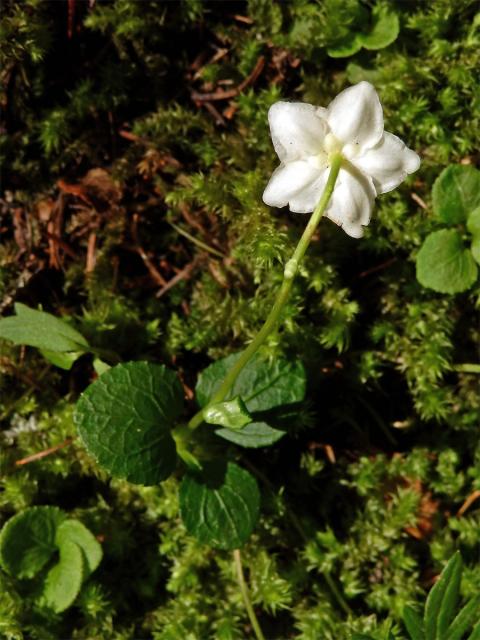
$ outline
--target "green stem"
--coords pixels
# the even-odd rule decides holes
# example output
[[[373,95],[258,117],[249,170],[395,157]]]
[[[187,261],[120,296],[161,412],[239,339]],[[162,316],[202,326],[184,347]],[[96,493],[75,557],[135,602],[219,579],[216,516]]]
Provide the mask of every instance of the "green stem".
[[[329,176],[322,195],[303,233],[291,259],[286,263],[283,281],[275,302],[263,326],[228,373],[209,404],[214,404],[223,401],[236,380],[241,371],[269,335],[276,327],[285,304],[288,299],[293,283],[301,262],[332,195],[341,165],[342,156],[338,154],[332,157]],[[203,421],[203,409],[193,416],[188,425],[192,429],[197,428]]]
[[[480,374],[480,364],[470,363],[467,363],[463,364],[458,364],[453,366],[454,371],[468,373]]]
[[[204,250],[220,258],[226,258],[225,254],[214,248],[208,245],[180,227],[172,222],[168,222],[178,233],[182,235],[195,244]]]
[[[343,610],[348,616],[352,614],[352,611],[340,592],[331,576],[329,572],[323,570],[322,574],[325,580],[338,603]]]
[[[234,558],[238,581],[247,613],[256,636],[257,640],[265,640],[265,639],[251,602],[247,585],[245,579],[242,566],[240,550],[237,549],[233,551]]]

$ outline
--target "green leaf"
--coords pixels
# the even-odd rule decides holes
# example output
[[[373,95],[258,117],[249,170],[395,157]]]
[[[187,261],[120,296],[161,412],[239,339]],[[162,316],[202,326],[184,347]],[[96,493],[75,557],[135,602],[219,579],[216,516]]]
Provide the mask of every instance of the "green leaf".
[[[230,400],[240,395],[249,413],[268,410],[275,407],[302,401],[305,395],[306,381],[303,365],[298,361],[290,362],[281,358],[270,361],[264,359],[257,353],[240,373],[226,400]],[[200,374],[196,387],[196,397],[201,408],[206,406],[222,382],[225,376],[242,354],[238,353],[217,361],[208,367]]]
[[[263,422],[251,422],[241,430],[221,429],[216,430],[215,434],[222,438],[240,446],[247,448],[258,448],[272,445],[284,436],[286,432],[274,428]]]
[[[462,556],[457,552],[451,560],[453,567],[447,584],[444,591],[442,602],[438,615],[437,626],[437,638],[443,638],[453,618],[458,602],[460,590],[460,585],[463,568]]]
[[[351,640],[375,640],[373,637],[365,634],[354,633],[351,638]]]
[[[469,165],[451,165],[442,171],[434,183],[432,191],[433,209],[436,215],[443,221],[449,224],[458,224],[466,221],[470,213],[480,205],[480,171]]]
[[[471,234],[475,237],[480,237],[480,205],[469,214],[467,221],[467,228]]]
[[[83,556],[87,576],[92,573],[98,566],[102,558],[103,552],[100,544],[93,535],[79,520],[67,519],[61,523],[57,530],[55,541],[60,549],[66,541],[73,542],[81,549]]]
[[[403,614],[403,621],[408,632],[410,636],[411,640],[424,640],[425,636],[424,637],[423,621],[420,615],[411,607],[407,605],[404,609]]]
[[[47,607],[58,613],[63,611],[73,604],[80,590],[83,577],[83,558],[82,551],[78,545],[69,540],[64,540],[60,548],[60,554],[59,561],[48,573],[46,577],[40,601],[42,605]]]
[[[353,32],[349,32],[343,39],[339,40],[336,44],[331,46],[327,48],[327,52],[330,57],[335,58],[342,58],[351,56],[358,52],[361,48],[362,44],[358,36]]]
[[[480,620],[475,626],[472,632],[468,638],[466,639],[469,640],[480,640]]]
[[[475,597],[466,604],[457,615],[448,629],[444,637],[450,640],[461,640],[466,633],[478,622],[480,606],[480,595]],[[480,624],[477,627],[473,629],[469,640],[480,637]]]
[[[11,575],[17,578],[30,578],[36,575],[49,561],[56,550],[55,537],[57,527],[65,518],[65,514],[56,507],[46,506],[42,507],[32,507],[12,517],[4,526],[0,534],[0,562],[3,568]]]
[[[478,207],[472,211],[468,218],[467,223],[467,229],[473,236],[471,245],[471,249],[472,255],[476,262],[480,265],[480,207]]]
[[[475,261],[479,264],[480,264],[480,235],[473,239],[470,249],[473,257]]]
[[[445,626],[445,621],[448,616],[452,614],[452,604],[455,605],[455,594],[458,589],[458,584],[461,578],[462,570],[462,561],[460,553],[458,551],[449,561],[443,570],[438,580],[430,592],[426,602],[424,616],[424,627],[426,640],[443,640],[441,633]]]
[[[347,66],[346,73],[347,73],[347,77],[350,83],[355,84],[365,80],[373,84],[380,82],[381,71],[378,70],[378,68],[374,69],[365,68],[351,61]]]
[[[452,294],[467,290],[476,280],[478,269],[470,251],[465,248],[460,234],[455,229],[444,229],[429,234],[426,239],[417,256],[416,264],[418,281],[424,286],[439,292]]]
[[[378,50],[386,47],[395,41],[399,33],[399,19],[397,14],[382,5],[377,5],[372,12],[373,23],[371,31],[367,34],[360,33],[358,36],[359,43],[364,47],[370,50]]]
[[[183,478],[180,489],[180,514],[187,530],[201,542],[216,548],[229,550],[241,547],[248,539],[254,528],[259,514],[260,496],[256,480],[246,471],[233,463],[214,462],[205,465],[204,470],[198,473],[188,472]]]
[[[132,362],[112,367],[90,385],[77,402],[74,417],[80,435],[87,449],[112,475],[124,478],[134,483],[150,485],[160,482],[170,476],[176,465],[176,449],[171,430],[183,407],[183,390],[175,373],[163,366],[144,362]]]
[[[112,367],[108,364],[99,358],[97,356],[93,361],[93,367],[98,376],[100,376]]]
[[[41,349],[40,352],[45,359],[49,362],[62,369],[66,370],[70,370],[75,362],[85,352],[64,352],[52,351],[44,349]]]
[[[372,12],[372,21],[370,29],[364,24],[368,18],[368,14],[363,12],[349,32],[337,40],[327,48],[327,52],[330,57],[337,58],[341,58],[351,56],[358,52],[362,47],[372,50],[376,50],[384,48],[388,46],[395,41],[399,33],[399,19],[397,14],[383,5],[376,5]]]
[[[46,312],[34,310],[21,303],[15,303],[16,315],[0,319],[0,337],[18,344],[31,346],[49,351],[62,352],[85,352],[89,351],[89,345],[83,336],[64,321]]]
[[[233,429],[241,429],[253,421],[241,397],[237,396],[232,400],[211,405],[206,408],[203,413],[204,420],[209,424],[219,425]]]

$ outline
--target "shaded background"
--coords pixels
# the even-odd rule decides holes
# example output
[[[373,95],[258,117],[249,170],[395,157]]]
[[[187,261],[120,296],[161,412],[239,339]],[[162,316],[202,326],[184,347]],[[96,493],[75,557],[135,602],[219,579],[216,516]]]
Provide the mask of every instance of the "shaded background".
[[[451,297],[424,290],[415,279],[415,256],[426,235],[435,228],[430,201],[431,183],[448,163],[478,163],[478,20],[474,1],[389,2],[383,5],[398,21],[398,35],[386,47],[354,50],[355,37],[374,30],[376,5],[349,0],[273,2],[70,2],[4,2],[1,21],[2,191],[0,205],[0,286],[2,313],[10,314],[15,300],[70,318],[92,344],[116,351],[122,359],[148,359],[177,368],[189,395],[199,371],[214,359],[241,349],[254,335],[271,306],[282,275],[282,267],[305,223],[305,217],[265,208],[260,197],[276,162],[267,127],[267,108],[280,97],[326,105],[344,86],[364,79],[374,83],[384,106],[386,129],[394,132],[422,155],[422,168],[398,190],[379,199],[365,240],[353,241],[327,220],[322,223],[286,312],[280,340],[271,338],[267,351],[302,357],[308,372],[309,390],[306,404],[286,421],[290,435],[268,451],[229,451],[258,477],[263,493],[262,520],[244,554],[257,612],[268,638],[349,638],[353,629],[383,636],[387,624],[397,625],[404,605],[419,599],[457,547],[468,563],[463,584],[464,596],[478,592],[479,512],[474,503],[460,518],[455,515],[465,500],[479,490],[478,377],[455,371],[455,364],[475,361],[479,329],[474,307],[478,291]],[[157,488],[143,488],[107,478],[74,440],[50,456],[19,467],[19,459],[76,438],[71,419],[73,402],[95,376],[88,355],[66,373],[47,364],[35,350],[0,344],[1,514],[3,521],[30,504],[55,504],[83,520],[103,541],[104,559],[72,608],[58,618],[35,611],[21,585],[1,574],[0,604],[5,632],[16,638],[245,638],[249,631],[227,554],[207,550],[188,537],[177,517],[176,478]],[[171,222],[225,255],[219,259],[178,233]],[[348,616],[324,579],[334,577],[352,612]],[[224,456],[226,443],[212,443]]]

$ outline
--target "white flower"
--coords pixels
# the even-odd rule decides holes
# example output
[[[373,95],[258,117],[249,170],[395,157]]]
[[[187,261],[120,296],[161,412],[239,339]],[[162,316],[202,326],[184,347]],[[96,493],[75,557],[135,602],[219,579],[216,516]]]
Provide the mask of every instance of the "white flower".
[[[384,130],[382,105],[374,88],[369,82],[361,82],[346,89],[335,98],[326,109],[303,103],[277,102],[270,108],[268,116],[273,144],[281,162],[273,174],[263,194],[263,200],[268,206],[283,207],[288,204],[292,212],[305,213],[312,212],[319,201],[329,173],[330,156],[341,152],[343,158],[335,189],[325,213],[329,218],[342,227],[348,235],[357,238],[364,234],[363,226],[368,225],[375,196],[394,189],[409,175],[419,168],[421,158],[396,136]]]

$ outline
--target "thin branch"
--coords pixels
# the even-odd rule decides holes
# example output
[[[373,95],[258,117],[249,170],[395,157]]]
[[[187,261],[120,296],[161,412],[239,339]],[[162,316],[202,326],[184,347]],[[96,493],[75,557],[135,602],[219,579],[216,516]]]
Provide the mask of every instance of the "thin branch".
[[[387,268],[389,267],[396,262],[397,262],[398,258],[397,257],[393,257],[377,266],[373,267],[362,272],[356,277],[361,278],[363,278],[377,272]]]
[[[168,291],[181,281],[187,279],[191,276],[191,273],[199,260],[194,260],[185,267],[185,268],[180,271],[173,277],[156,293],[156,297],[159,298],[166,294]]]
[[[197,102],[208,102],[229,99],[236,97],[239,94],[247,87],[255,82],[265,66],[265,56],[260,56],[251,74],[235,88],[226,91],[218,90],[212,93],[200,93],[193,90],[191,94],[192,99]]]
[[[226,258],[227,256],[218,250],[208,245],[174,223],[170,222],[169,224],[180,234],[192,242],[199,247],[208,252],[218,257],[222,258]]]
[[[58,445],[54,446],[42,451],[38,452],[27,457],[16,461],[15,464],[17,466],[22,466],[43,458],[48,456],[68,446],[73,443],[73,438],[67,438],[64,442]]]
[[[411,195],[411,197],[421,208],[425,210],[429,208],[428,207],[424,200],[419,196],[415,193],[413,192],[409,195]]]
[[[138,231],[139,214],[134,212],[131,228],[131,232],[134,243],[134,250],[136,251],[143,261],[153,280],[162,287],[167,286],[167,281],[158,270],[152,262],[139,242]]]
[[[96,261],[96,246],[97,234],[92,231],[89,235],[88,239],[87,248],[86,264],[85,271],[87,275],[93,272],[95,267]]]
[[[214,106],[211,102],[207,101],[206,100],[203,104],[203,105],[209,112],[213,117],[215,121],[215,125],[216,124],[220,126],[226,126],[226,122],[222,115],[220,113]]]
[[[458,511],[456,515],[457,517],[461,517],[467,510],[476,500],[480,498],[480,490],[476,490],[465,500],[463,504]]]

